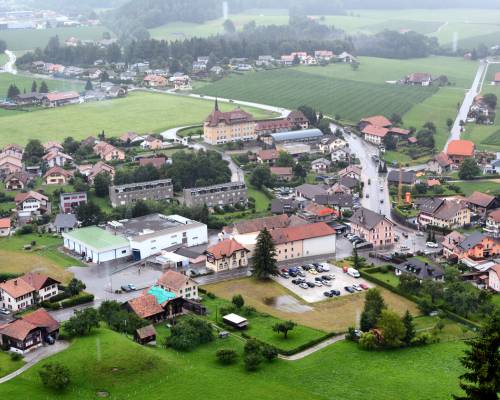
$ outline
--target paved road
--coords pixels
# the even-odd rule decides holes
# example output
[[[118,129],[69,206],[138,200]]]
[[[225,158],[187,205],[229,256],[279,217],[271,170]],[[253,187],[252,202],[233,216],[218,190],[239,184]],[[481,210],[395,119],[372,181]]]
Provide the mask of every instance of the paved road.
[[[341,335],[335,336],[320,343],[303,351],[293,355],[289,356],[279,355],[279,358],[285,360],[290,361],[294,361],[305,358],[305,357],[310,355],[337,342],[345,339],[346,335],[342,333]]]
[[[26,364],[17,370],[6,376],[0,378],[0,384],[4,383],[16,377],[42,360],[62,351],[69,347],[69,343],[65,341],[56,341],[55,345],[46,345],[31,352],[27,353],[24,357]]]
[[[466,121],[470,108],[473,103],[475,97],[479,94],[485,77],[488,64],[487,60],[480,60],[478,69],[472,85],[470,89],[466,91],[464,99],[459,110],[453,126],[450,132],[450,135],[446,144],[444,150],[446,150],[450,141],[455,140],[460,138],[461,130],[460,121]]]

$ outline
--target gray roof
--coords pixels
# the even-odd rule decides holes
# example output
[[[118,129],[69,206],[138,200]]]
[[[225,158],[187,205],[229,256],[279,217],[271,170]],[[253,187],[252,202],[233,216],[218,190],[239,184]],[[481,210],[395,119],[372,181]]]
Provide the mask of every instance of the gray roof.
[[[337,193],[330,195],[320,195],[316,196],[316,203],[323,205],[328,205],[346,208],[352,208],[353,204],[353,197],[351,194],[341,193]]]
[[[421,260],[417,258],[410,258],[405,263],[394,267],[402,272],[413,275],[421,279],[439,278],[444,275],[444,271],[439,265],[426,262]]]
[[[341,177],[339,183],[344,186],[350,189],[352,189],[358,186],[359,182],[358,180],[349,176],[345,175],[346,176]]]
[[[313,199],[315,196],[328,194],[327,193],[323,186],[310,184],[302,184],[296,188],[296,191],[300,193],[305,197],[311,199]]]
[[[471,249],[478,244],[487,236],[480,232],[475,232],[470,235],[466,236],[464,240],[461,241],[458,245],[458,247],[462,248],[464,250],[469,250]]]
[[[295,200],[289,199],[273,199],[271,203],[271,212],[274,214],[281,214],[289,212],[293,212],[297,210],[298,206],[298,204]]]
[[[77,219],[75,215],[73,214],[57,214],[54,224],[57,228],[74,228],[77,224]]]
[[[371,230],[382,221],[387,218],[383,215],[377,213],[363,207],[355,210],[353,214],[349,219],[350,222],[363,226],[366,229]]]
[[[413,171],[402,171],[401,177],[403,185],[404,184],[408,184],[412,185],[415,183],[416,179],[416,173]],[[399,183],[400,175],[400,174],[399,170],[391,170],[388,175],[388,178],[387,178],[390,183]]]
[[[420,206],[420,211],[426,213],[430,214],[434,214],[438,209],[444,202],[444,199],[440,198],[427,198]]]
[[[322,138],[323,134],[319,129],[303,129],[305,130],[290,131],[284,132],[274,133],[270,135],[275,142],[294,140]]]

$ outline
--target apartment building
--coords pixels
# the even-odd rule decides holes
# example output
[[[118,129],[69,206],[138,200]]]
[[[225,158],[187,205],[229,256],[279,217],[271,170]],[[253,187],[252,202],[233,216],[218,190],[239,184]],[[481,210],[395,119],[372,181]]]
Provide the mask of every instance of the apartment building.
[[[205,187],[184,189],[183,194],[185,205],[191,207],[205,204],[209,207],[232,205],[240,203],[242,204],[246,204],[248,199],[246,186],[244,182],[231,182]]]
[[[109,191],[109,195],[112,207],[116,207],[133,203],[139,200],[154,200],[158,201],[173,198],[173,187],[171,179],[162,179],[158,180],[145,182],[140,182],[122,185],[110,186]]]

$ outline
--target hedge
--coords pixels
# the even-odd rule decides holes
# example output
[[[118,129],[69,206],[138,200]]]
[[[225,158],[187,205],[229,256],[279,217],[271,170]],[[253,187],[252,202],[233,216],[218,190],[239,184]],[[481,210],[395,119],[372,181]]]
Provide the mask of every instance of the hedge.
[[[42,307],[52,310],[55,310],[67,308],[82,304],[88,303],[94,301],[94,294],[84,293],[79,295],[59,302],[55,302],[45,301],[41,303]]]

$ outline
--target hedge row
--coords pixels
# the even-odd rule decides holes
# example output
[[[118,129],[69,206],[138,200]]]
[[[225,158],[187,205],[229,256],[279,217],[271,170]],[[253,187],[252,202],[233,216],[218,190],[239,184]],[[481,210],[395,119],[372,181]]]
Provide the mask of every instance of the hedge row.
[[[420,300],[418,297],[403,292],[391,285],[371,275],[368,271],[377,272],[378,267],[367,269],[359,271],[361,276],[366,279],[380,286],[413,302],[418,304]],[[444,308],[439,309],[449,318],[455,321],[474,329],[480,329],[481,325],[463,317]]]
[[[47,301],[41,303],[42,307],[52,310],[55,310],[67,308],[82,304],[88,303],[94,301],[94,294],[84,293],[74,297],[64,300],[60,302],[54,303]]]

